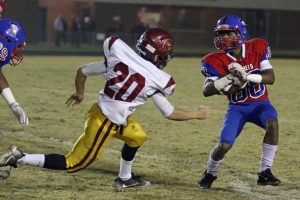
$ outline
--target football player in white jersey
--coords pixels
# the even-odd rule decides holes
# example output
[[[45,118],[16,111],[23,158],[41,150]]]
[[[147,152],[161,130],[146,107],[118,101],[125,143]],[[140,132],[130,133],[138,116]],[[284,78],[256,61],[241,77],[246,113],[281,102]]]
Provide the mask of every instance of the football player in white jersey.
[[[137,107],[145,103],[147,99],[151,97],[158,108],[167,119],[174,120],[184,120],[197,119],[201,120],[209,117],[210,111],[208,107],[202,106],[198,107],[195,111],[187,111],[175,108],[167,99],[164,95],[171,95],[175,87],[175,83],[171,76],[162,70],[173,56],[173,38],[169,33],[162,29],[158,28],[148,30],[141,36],[136,45],[138,54],[119,38],[114,36],[110,37],[106,39],[103,46],[106,61],[90,63],[85,65],[78,69],[75,80],[76,92],[69,97],[65,104],[72,106],[76,105],[83,101],[84,97],[84,87],[87,76],[94,75],[103,75],[106,80],[105,88],[100,91],[98,102],[93,105],[87,113],[85,123],[84,132],[77,141],[70,153],[66,156],[58,154],[25,154],[15,146],[11,147],[10,151],[0,157],[0,166],[16,166],[17,163],[42,167],[52,169],[65,170],[70,173],[78,171],[87,167],[94,161],[100,159],[102,153],[106,145],[110,142],[111,138],[117,138],[125,142],[121,152],[120,169],[118,177],[114,182],[117,191],[121,191],[127,188],[145,188],[150,186],[150,182],[142,179],[131,172],[134,157],[138,149],[147,140],[147,135],[139,123],[131,114],[135,111]]]

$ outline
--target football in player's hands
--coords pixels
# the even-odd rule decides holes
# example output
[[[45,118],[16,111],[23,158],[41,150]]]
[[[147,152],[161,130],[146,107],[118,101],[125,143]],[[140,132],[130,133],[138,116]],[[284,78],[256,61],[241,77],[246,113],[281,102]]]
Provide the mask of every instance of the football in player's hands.
[[[227,95],[228,95],[232,94],[236,92],[240,89],[241,89],[240,86],[232,84],[230,84],[228,85],[221,90],[222,94]]]
[[[239,87],[241,90],[241,88],[245,88],[248,82],[249,81],[246,81],[239,77],[234,77],[233,79],[233,83],[232,84]]]
[[[239,77],[236,76],[230,73],[226,75],[227,79],[231,80],[232,84],[232,85],[237,86],[240,88],[244,88],[247,84],[247,81],[244,81],[243,78]]]

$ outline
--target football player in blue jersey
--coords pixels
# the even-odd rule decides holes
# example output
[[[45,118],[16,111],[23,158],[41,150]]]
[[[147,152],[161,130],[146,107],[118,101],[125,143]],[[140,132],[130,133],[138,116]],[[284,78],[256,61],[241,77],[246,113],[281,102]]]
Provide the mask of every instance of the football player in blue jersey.
[[[22,24],[14,19],[10,19],[6,18],[0,20],[0,89],[1,95],[6,102],[12,110],[13,113],[17,118],[21,124],[21,125],[26,126],[28,125],[28,118],[26,113],[17,101],[16,101],[7,81],[2,71],[2,67],[9,63],[12,66],[16,66],[21,62],[23,58],[21,52],[23,48],[24,50],[25,44],[25,30]]]
[[[16,101],[7,81],[2,71],[2,67],[8,64],[15,66],[21,62],[23,58],[21,52],[25,45],[25,29],[21,23],[13,19],[1,19],[0,22],[0,91],[1,95],[11,109],[13,113],[19,121],[23,126],[28,126],[29,121],[26,113],[17,101]],[[6,170],[0,170],[0,179],[8,178],[10,172]],[[0,3],[0,15],[2,14],[6,7],[5,3],[2,0]]]
[[[250,122],[264,129],[265,133],[262,144],[262,154],[260,171],[257,182],[260,185],[278,185],[281,181],[271,174],[271,169],[277,148],[279,135],[277,115],[277,111],[271,104],[269,100],[266,84],[273,84],[275,80],[275,76],[272,66],[269,61],[271,53],[268,41],[260,38],[255,38],[250,40],[246,40],[247,32],[247,26],[243,20],[239,17],[234,15],[228,15],[218,19],[214,32],[214,42],[218,51],[210,53],[203,58],[201,64],[201,71],[205,77],[203,93],[206,97],[218,94],[223,94],[227,95],[229,101],[227,113],[224,120],[218,144],[212,150],[209,156],[206,169],[198,184],[200,188],[205,189],[210,188],[212,184],[217,177],[217,173],[226,153],[231,149],[246,123]]]

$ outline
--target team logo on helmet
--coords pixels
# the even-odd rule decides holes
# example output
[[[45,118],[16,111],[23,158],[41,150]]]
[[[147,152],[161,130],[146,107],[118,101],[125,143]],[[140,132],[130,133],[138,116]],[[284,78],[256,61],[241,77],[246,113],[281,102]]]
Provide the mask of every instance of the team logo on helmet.
[[[9,35],[11,37],[16,39],[17,41],[17,33],[19,32],[19,28],[16,24],[12,23],[11,24],[11,25],[7,31],[7,35]]]

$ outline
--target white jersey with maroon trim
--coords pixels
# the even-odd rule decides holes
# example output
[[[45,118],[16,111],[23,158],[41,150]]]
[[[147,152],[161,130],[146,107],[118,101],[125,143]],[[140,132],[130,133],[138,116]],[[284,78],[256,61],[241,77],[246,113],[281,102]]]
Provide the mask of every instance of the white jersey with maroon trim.
[[[166,95],[171,95],[176,85],[171,76],[140,56],[124,42],[119,37],[109,37],[104,42],[103,46],[106,62],[107,69],[105,74],[106,82],[105,87],[100,93],[98,103],[103,113],[114,123],[120,125],[126,125],[126,118],[135,111],[137,106],[144,104],[149,97],[158,92],[160,92]]]

